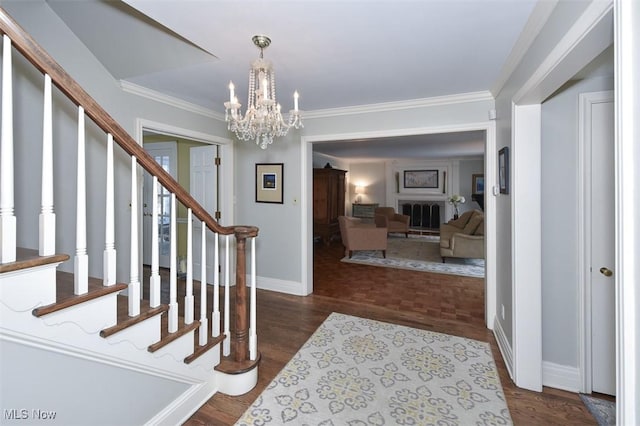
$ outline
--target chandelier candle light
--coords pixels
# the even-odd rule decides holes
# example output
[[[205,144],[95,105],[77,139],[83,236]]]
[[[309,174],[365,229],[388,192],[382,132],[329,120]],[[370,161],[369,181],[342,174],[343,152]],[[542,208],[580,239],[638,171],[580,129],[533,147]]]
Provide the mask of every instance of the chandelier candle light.
[[[229,101],[224,103],[226,109],[225,119],[228,123],[228,129],[234,132],[239,139],[245,141],[254,140],[263,150],[272,143],[275,137],[285,136],[291,127],[298,129],[303,126],[298,105],[299,93],[294,91],[294,109],[289,112],[288,120],[284,118],[281,112],[281,106],[276,102],[275,81],[275,75],[271,63],[263,59],[263,50],[270,45],[271,41],[267,36],[257,35],[252,38],[253,43],[260,49],[260,57],[252,63],[249,75],[249,86],[247,108],[244,118],[240,110],[241,105],[235,95],[235,88],[232,81],[229,85],[230,96]]]

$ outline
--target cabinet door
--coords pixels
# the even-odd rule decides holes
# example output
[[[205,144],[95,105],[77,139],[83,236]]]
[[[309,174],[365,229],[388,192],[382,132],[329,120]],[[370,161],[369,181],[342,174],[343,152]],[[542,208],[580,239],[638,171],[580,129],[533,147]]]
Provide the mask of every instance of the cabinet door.
[[[313,188],[313,218],[315,223],[328,223],[329,219],[328,210],[328,204],[330,197],[328,191],[328,176],[317,174],[314,175]]]

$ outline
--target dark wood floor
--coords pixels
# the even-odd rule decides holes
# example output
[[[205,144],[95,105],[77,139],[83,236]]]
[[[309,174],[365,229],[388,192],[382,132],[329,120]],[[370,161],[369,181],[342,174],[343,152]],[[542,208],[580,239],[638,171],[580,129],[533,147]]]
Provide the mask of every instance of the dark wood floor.
[[[328,247],[319,244],[314,247],[314,295],[300,297],[258,290],[258,329],[259,349],[262,355],[257,386],[250,393],[237,397],[229,397],[218,393],[200,408],[185,424],[190,425],[232,425],[250,405],[332,311],[490,342],[513,420],[516,425],[593,425],[597,424],[576,394],[547,388],[541,393],[526,391],[513,386],[492,333],[484,327],[484,292],[482,279],[451,276],[342,263],[343,249],[339,242],[334,242]]]

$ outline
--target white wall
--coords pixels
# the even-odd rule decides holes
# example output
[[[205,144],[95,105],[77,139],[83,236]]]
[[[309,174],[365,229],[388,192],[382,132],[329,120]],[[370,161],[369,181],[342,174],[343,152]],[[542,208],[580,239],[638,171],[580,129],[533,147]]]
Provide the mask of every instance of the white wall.
[[[578,98],[580,93],[613,89],[613,77],[597,77],[571,83],[542,104],[542,312],[543,360],[565,366],[578,367],[578,326],[579,297],[578,238],[578,200],[579,178],[576,172],[578,165]]]
[[[386,200],[386,190],[393,182],[386,182],[386,166],[385,161],[378,161],[374,162],[370,161],[368,162],[356,162],[350,163],[349,171],[350,183],[347,192],[347,210],[351,215],[351,206],[357,196],[355,192],[355,186],[362,185],[365,189],[365,193],[361,195],[361,203],[377,203],[381,207],[389,206],[396,207],[392,205],[389,205]]]

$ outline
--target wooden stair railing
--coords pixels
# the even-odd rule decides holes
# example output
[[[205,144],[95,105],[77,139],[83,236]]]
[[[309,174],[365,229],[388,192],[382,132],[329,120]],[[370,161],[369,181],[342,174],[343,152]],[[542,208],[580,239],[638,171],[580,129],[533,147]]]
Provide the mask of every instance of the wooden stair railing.
[[[11,45],[42,73],[50,78],[53,84],[99,127],[113,139],[132,159],[132,168],[139,165],[156,178],[159,183],[169,191],[201,221],[212,232],[227,236],[233,235],[236,240],[236,287],[235,328],[232,343],[233,353],[229,360],[230,365],[242,365],[242,369],[246,369],[247,365],[255,366],[260,358],[255,348],[250,350],[248,343],[255,339],[255,311],[251,312],[251,337],[249,334],[246,281],[246,262],[245,243],[248,238],[252,239],[252,262],[255,262],[255,239],[258,234],[258,228],[253,226],[222,226],[168,173],[50,56],[30,35],[16,23],[4,9],[0,7],[0,32],[11,40]],[[224,360],[219,367],[223,370],[234,370],[223,367]]]

